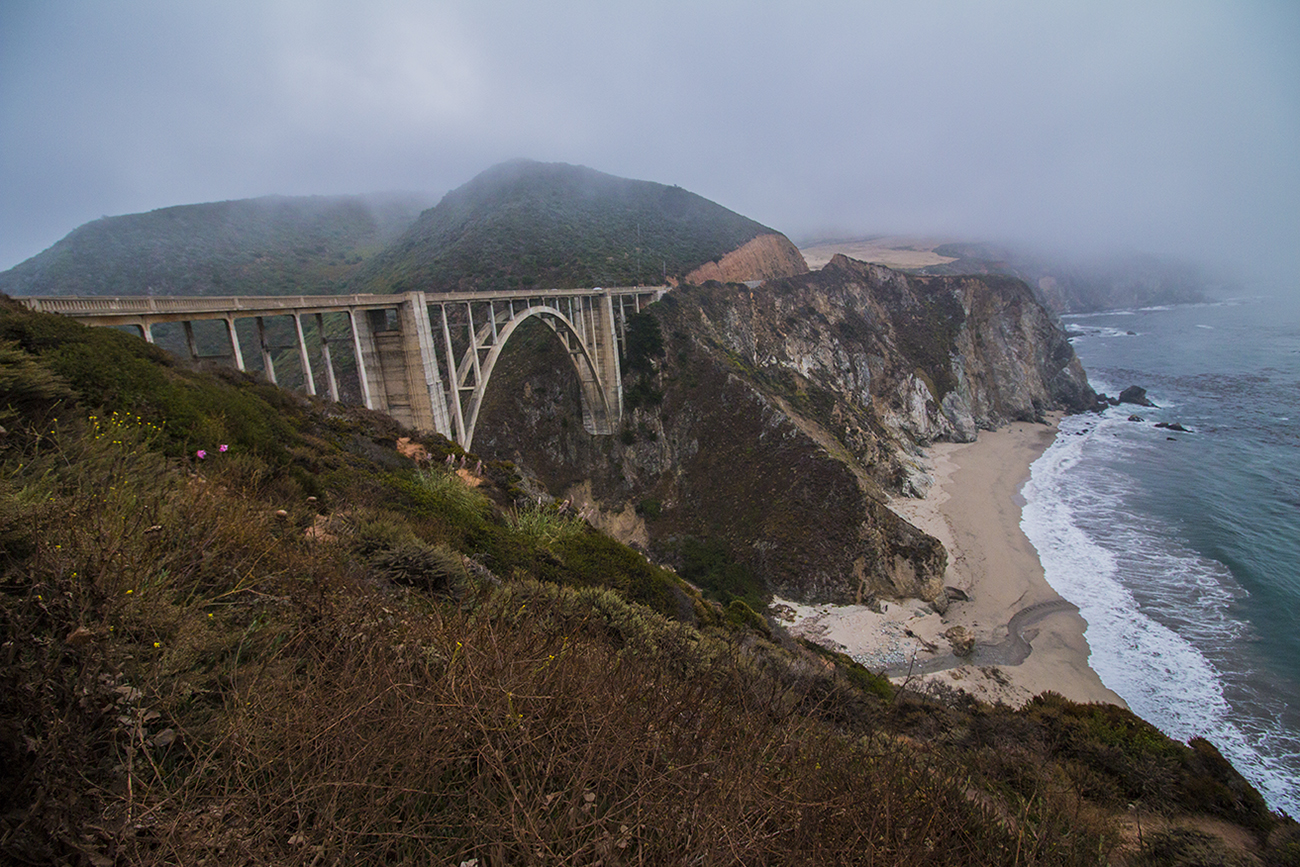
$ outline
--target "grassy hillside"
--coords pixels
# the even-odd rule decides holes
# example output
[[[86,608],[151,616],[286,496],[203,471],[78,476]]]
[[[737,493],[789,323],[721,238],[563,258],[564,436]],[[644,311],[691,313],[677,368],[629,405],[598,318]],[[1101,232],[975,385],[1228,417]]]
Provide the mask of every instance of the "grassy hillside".
[[[657,284],[719,258],[757,236],[774,231],[679,187],[619,178],[582,167],[520,160],[498,165],[446,195],[437,206],[425,212],[403,237],[368,264],[352,282],[354,291],[386,292],[419,289],[438,291],[610,285]]]
[[[394,448],[406,433],[382,415],[313,404],[238,374],[197,375],[136,338],[0,304],[0,860],[5,863],[166,864],[697,863],[995,865],[1038,864],[1295,863],[1296,826],[1274,816],[1209,743],[1176,744],[1125,710],[1042,697],[1020,712],[901,691],[845,658],[789,639],[737,600],[725,609],[560,508],[521,494],[512,466],[465,455],[439,437],[420,442],[432,458],[417,463]],[[1177,851],[1201,852],[1208,861],[1170,860]]]
[[[365,261],[408,227],[427,202],[414,194],[324,197],[273,197],[170,207],[146,213],[104,218],[85,224],[47,250],[0,275],[0,291],[13,295],[252,295],[332,293]]]

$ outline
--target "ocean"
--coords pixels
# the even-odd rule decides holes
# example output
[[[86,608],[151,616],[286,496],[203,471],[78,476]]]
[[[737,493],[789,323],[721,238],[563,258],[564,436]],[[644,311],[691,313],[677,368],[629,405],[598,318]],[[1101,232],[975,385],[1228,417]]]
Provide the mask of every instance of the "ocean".
[[[1095,390],[1115,396],[1128,385],[1141,385],[1158,408],[1127,405],[1064,418],[1057,439],[1032,467],[1021,525],[1040,555],[1049,584],[1079,608],[1087,623],[1092,668],[1138,714],[1179,740],[1205,736],[1262,792],[1271,807],[1300,817],[1300,306],[1267,297],[1070,317],[1063,319]],[[1190,433],[1157,428],[1158,422],[1182,424]]]

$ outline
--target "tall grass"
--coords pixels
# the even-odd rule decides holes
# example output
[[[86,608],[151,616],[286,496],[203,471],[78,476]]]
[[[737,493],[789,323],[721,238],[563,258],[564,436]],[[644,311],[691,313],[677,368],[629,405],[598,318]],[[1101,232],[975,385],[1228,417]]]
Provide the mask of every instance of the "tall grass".
[[[443,509],[460,515],[481,517],[490,510],[491,504],[487,497],[454,472],[437,467],[416,471],[415,478],[421,491],[436,501]]]
[[[587,522],[577,515],[539,505],[515,509],[508,513],[507,522],[510,528],[521,537],[540,547],[549,548],[557,544],[576,538],[588,530]]]

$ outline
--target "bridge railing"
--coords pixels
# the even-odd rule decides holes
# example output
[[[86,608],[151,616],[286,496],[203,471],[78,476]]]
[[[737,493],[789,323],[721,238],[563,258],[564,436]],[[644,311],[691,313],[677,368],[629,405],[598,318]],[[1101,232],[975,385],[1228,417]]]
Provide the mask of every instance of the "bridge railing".
[[[355,294],[335,296],[212,296],[190,297],[143,296],[121,297],[94,296],[18,297],[13,299],[35,310],[75,316],[112,316],[240,313],[244,315],[254,315],[259,312],[361,309],[377,309],[401,304],[404,295],[375,295]]]

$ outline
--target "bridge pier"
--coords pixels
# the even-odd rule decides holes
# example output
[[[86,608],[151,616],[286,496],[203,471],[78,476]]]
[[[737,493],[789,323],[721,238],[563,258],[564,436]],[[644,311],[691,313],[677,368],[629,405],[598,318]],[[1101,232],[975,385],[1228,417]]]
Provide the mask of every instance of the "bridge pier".
[[[317,394],[303,327],[300,314],[294,312],[292,316],[299,355],[304,381],[304,387],[308,395],[314,396]]]
[[[339,393],[336,376],[331,357],[329,337],[324,327],[323,313],[315,313],[317,330],[321,343],[321,351],[324,371],[326,376],[326,386],[331,401],[339,402]]]
[[[263,316],[256,316],[255,320],[256,334],[261,354],[264,374],[271,384],[278,385],[274,367],[273,355],[266,334]]]
[[[231,356],[235,365],[237,370],[243,372],[246,370],[235,326],[235,320],[233,316],[226,316],[222,318],[227,330],[228,339],[231,349]]]

